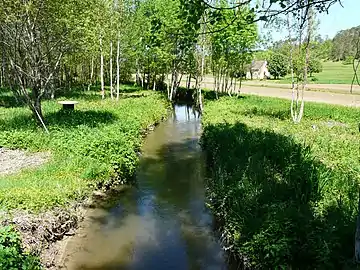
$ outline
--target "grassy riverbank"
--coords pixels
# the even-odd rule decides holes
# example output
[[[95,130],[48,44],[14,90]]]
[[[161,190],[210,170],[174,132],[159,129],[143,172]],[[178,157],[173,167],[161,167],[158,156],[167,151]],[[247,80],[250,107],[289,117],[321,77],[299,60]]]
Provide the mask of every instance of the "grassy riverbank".
[[[100,95],[95,92],[72,91],[63,95],[60,99],[74,99],[79,101],[75,111],[69,112],[62,111],[57,101],[44,101],[43,111],[50,134],[46,133],[36,125],[28,108],[18,104],[8,92],[3,89],[0,94],[4,107],[0,107],[0,146],[13,149],[24,149],[30,152],[47,152],[50,157],[48,162],[36,168],[25,169],[20,172],[0,177],[0,221],[8,225],[11,220],[4,221],[4,215],[12,220],[12,214],[16,217],[15,228],[21,230],[23,245],[13,228],[6,226],[0,229],[0,269],[39,269],[39,259],[21,250],[24,245],[39,255],[43,247],[49,245],[67,231],[77,224],[77,217],[66,211],[72,203],[81,202],[90,196],[95,189],[107,189],[112,185],[130,181],[136,168],[144,130],[167,116],[168,104],[161,94],[151,91],[142,91],[136,88],[123,86],[121,98],[118,102],[109,98],[102,100]]]
[[[67,204],[71,201],[84,198],[94,188],[106,185],[108,181],[116,177],[118,181],[128,180],[132,175],[136,166],[137,156],[142,140],[141,133],[146,127],[158,121],[167,114],[167,105],[159,94],[145,91],[130,93],[134,89],[128,89],[119,102],[110,99],[102,100],[100,96],[93,93],[77,93],[79,96],[69,96],[79,101],[75,111],[69,113],[62,111],[56,101],[47,101],[42,104],[50,135],[45,134],[41,129],[37,127],[27,107],[7,108],[0,108],[0,145],[4,147],[26,149],[30,151],[46,151],[51,153],[50,161],[39,168],[26,170],[18,174],[0,177],[0,208],[5,209],[11,209],[18,208],[36,210]]]
[[[289,114],[289,101],[279,99],[250,96],[239,98],[224,97],[217,101],[207,101],[203,118],[204,130],[202,141],[213,176],[209,183],[210,206],[216,214],[227,242],[234,254],[246,258],[247,264],[263,268],[273,268],[278,267],[308,269],[319,268],[338,269],[350,264],[353,256],[355,227],[358,197],[358,185],[360,178],[358,118],[360,114],[359,109],[310,103],[305,104],[305,115],[301,124],[296,125],[291,122]]]

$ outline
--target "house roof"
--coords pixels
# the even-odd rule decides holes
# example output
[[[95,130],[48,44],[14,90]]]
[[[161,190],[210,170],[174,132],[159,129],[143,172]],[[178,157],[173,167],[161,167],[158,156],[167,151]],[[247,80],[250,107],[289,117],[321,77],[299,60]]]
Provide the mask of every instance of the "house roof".
[[[267,63],[266,60],[259,60],[257,61],[253,61],[250,67],[253,70],[260,70],[262,66],[266,64]]]

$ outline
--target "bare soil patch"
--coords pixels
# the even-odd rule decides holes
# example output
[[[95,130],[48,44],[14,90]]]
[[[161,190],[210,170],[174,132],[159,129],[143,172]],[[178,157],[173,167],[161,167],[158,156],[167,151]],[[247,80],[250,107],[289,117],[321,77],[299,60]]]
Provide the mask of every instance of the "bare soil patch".
[[[29,153],[25,151],[19,150],[13,150],[5,148],[0,148],[0,176],[5,175],[16,173],[20,171],[25,168],[32,168],[37,167],[45,163],[50,158],[50,154],[46,152],[36,153]]]

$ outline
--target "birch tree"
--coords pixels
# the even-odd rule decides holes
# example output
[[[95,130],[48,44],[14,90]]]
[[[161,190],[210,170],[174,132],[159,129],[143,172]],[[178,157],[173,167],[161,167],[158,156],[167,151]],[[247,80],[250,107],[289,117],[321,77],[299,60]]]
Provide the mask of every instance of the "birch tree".
[[[85,1],[75,1],[65,0],[60,3],[53,0],[3,0],[0,4],[0,41],[3,47],[4,60],[9,64],[9,70],[7,78],[7,82],[14,94],[23,100],[29,107],[38,123],[47,131],[42,110],[41,103],[42,99],[50,92],[50,87],[52,79],[57,72],[61,61],[65,53],[71,49],[74,44],[71,38],[72,36],[81,34],[79,31],[81,23],[88,14],[85,9],[86,4]]]

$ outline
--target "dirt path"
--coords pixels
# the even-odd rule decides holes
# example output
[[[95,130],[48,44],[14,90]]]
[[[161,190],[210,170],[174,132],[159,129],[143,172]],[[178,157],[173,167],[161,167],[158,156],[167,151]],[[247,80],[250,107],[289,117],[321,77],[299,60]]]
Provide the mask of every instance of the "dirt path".
[[[316,91],[306,91],[304,95],[304,100],[307,101],[323,103],[348,106],[360,107],[360,95],[343,94],[339,93]],[[290,89],[286,89],[282,88],[255,86],[243,85],[241,92],[246,94],[250,94],[262,96],[275,97],[290,99],[292,98],[292,93]],[[212,89],[214,84],[210,83],[204,83],[203,86],[205,88]]]
[[[360,107],[360,95],[356,95],[344,94],[338,93],[326,92],[306,91],[304,95],[304,100],[307,101],[317,102],[324,103],[332,104],[349,106]],[[291,90],[278,88],[266,87],[261,87],[247,86],[247,85],[242,88],[242,93],[252,94],[262,96],[277,97],[282,98],[291,99],[292,95]]]
[[[350,94],[351,85],[347,84],[308,84],[308,86],[309,90],[318,91],[333,92],[335,93]],[[279,88],[288,89],[292,86],[290,84],[280,83],[276,83],[268,81],[246,81],[242,84],[249,86],[257,86],[275,88]],[[353,94],[357,94],[360,95],[360,86],[354,84],[353,89]]]
[[[343,88],[338,90],[334,89],[330,92],[326,91],[326,88],[323,88],[323,91],[306,91],[304,95],[304,100],[307,101],[323,103],[348,106],[360,107],[360,86],[358,90],[358,94],[350,94],[348,90],[346,90],[347,85],[342,85]],[[283,84],[282,87],[273,87],[274,84],[266,86],[261,86],[263,85],[256,86],[244,84],[241,90],[242,93],[257,95],[261,96],[276,97],[288,99],[292,99],[292,93],[289,86]],[[202,88],[213,89],[213,81],[209,78],[205,78],[204,82],[202,84]],[[185,86],[184,82],[180,83]],[[332,86],[336,87],[339,85],[334,85]]]

